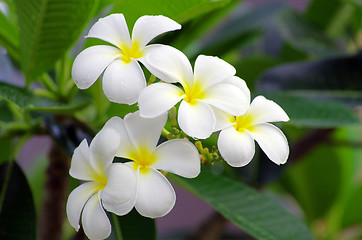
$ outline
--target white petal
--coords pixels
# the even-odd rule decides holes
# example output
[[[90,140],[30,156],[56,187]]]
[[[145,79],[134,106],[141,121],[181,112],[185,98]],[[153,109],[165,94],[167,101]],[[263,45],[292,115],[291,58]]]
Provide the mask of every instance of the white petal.
[[[132,35],[132,41],[136,41],[142,46],[144,46],[150,41],[157,36],[163,33],[167,32],[181,29],[181,25],[169,18],[159,15],[161,16],[143,16],[138,19],[135,24],[133,28]]]
[[[158,116],[166,112],[171,108],[184,97],[184,92],[180,88],[168,83],[156,83],[148,86],[143,90],[139,96],[138,102],[140,111],[140,115],[144,117],[151,118]]]
[[[110,101],[122,104],[128,104],[130,105],[136,103],[139,95],[142,90],[146,87],[146,82],[143,71],[139,64],[134,60],[128,63],[124,63],[121,59],[117,59],[112,62],[104,72],[103,81],[103,89],[107,97]]]
[[[112,14],[106,17],[101,18],[93,25],[86,37],[97,38],[103,40],[112,44],[120,48],[125,45],[130,47],[131,42],[127,25],[123,14]]]
[[[71,192],[68,198],[66,207],[66,211],[70,224],[74,227],[76,231],[78,231],[80,227],[79,222],[81,213],[85,204],[92,195],[96,195],[97,189],[96,185],[98,184],[93,182],[92,182],[89,182],[82,184],[75,189]]]
[[[162,130],[166,123],[167,119],[167,113],[161,115],[155,118],[144,118],[139,116],[139,111],[127,114],[124,119],[125,124],[128,135],[134,147],[138,148],[140,147],[144,147],[149,150],[153,150],[156,146],[158,142],[161,135]]]
[[[190,142],[186,140],[182,139],[175,139],[163,143],[156,148],[155,153],[157,157],[156,162],[152,166],[152,168],[163,170],[177,174],[181,176],[189,178],[193,178],[197,176],[200,172],[200,156],[198,151],[194,145]]]
[[[247,98],[248,105],[250,105],[250,91],[248,87],[247,86],[246,82],[240,78],[236,76],[233,76],[233,77],[226,79],[225,78],[225,82],[228,82],[234,84],[240,88],[244,93],[244,94]]]
[[[209,86],[218,82],[220,82],[235,75],[236,71],[234,67],[220,58],[211,56],[199,55],[195,61],[194,74],[194,79],[201,85],[205,87]]]
[[[84,139],[80,144],[74,151],[72,158],[71,165],[69,172],[70,175],[75,178],[82,180],[93,180],[97,173],[93,168],[91,162],[90,152],[86,139]]]
[[[204,103],[199,101],[192,105],[185,101],[182,101],[179,108],[178,115],[178,122],[181,129],[183,131],[188,135],[194,138],[205,139],[209,137],[212,133],[215,125],[215,116],[211,107]]]
[[[172,186],[169,182],[161,173],[156,170],[149,168],[149,171],[146,173],[140,173],[139,178],[139,187],[137,199],[135,207],[140,214],[147,217],[154,218],[161,217],[165,215],[172,209],[174,205],[176,200],[176,196]]]
[[[262,150],[263,150],[270,160],[277,164],[284,164],[287,160],[289,153],[289,148],[287,140],[285,136],[280,129],[273,125],[266,123],[255,125],[254,124],[254,128],[251,134],[258,143]]]
[[[201,100],[219,109],[235,116],[243,115],[247,110],[249,105],[249,99],[240,88],[230,83],[217,83],[205,89],[205,99]]]
[[[84,231],[88,238],[92,240],[99,240],[107,238],[111,232],[111,225],[109,220],[100,202],[98,194],[94,194],[88,201],[85,206],[83,210],[82,217],[82,224]]]
[[[104,174],[107,178],[107,183],[103,190],[101,194],[101,198],[103,202],[103,204],[107,203],[109,205],[115,205],[120,204],[129,200],[134,194],[136,190],[136,184],[137,184],[135,171],[129,166],[122,163],[113,163],[106,168]]]
[[[273,101],[269,100],[262,96],[257,96],[252,102],[248,111],[248,115],[250,115],[255,123],[277,122],[280,121],[289,121],[289,118],[283,109],[277,104]]]
[[[135,191],[134,191],[132,196],[126,201],[121,203],[115,204],[108,204],[108,202],[104,201],[102,203],[105,209],[118,215],[124,215],[128,213],[132,210],[135,205],[138,193],[138,185],[139,171],[137,171],[136,173],[135,171],[136,179],[136,186]],[[134,172],[133,167],[134,162],[128,162],[123,165],[126,165],[132,169]]]
[[[98,78],[109,64],[120,55],[120,50],[114,47],[110,46],[102,45],[94,46],[88,48],[84,50],[78,55],[74,61],[72,69],[72,77],[74,81],[78,88],[83,89],[89,88]]]
[[[212,107],[212,109],[213,109],[216,121],[215,124],[214,131],[218,131],[222,129],[224,129],[231,126],[231,125],[235,123],[235,118],[234,116],[223,111],[217,108]]]
[[[119,117],[114,117],[107,121],[103,128],[98,132],[92,141],[90,145],[90,150],[92,154],[92,165],[101,175],[104,168],[110,164],[111,164],[121,142],[121,138],[120,134],[115,130],[118,128],[117,124],[119,124]]]
[[[247,130],[241,133],[236,131],[234,127],[232,126],[221,131],[218,140],[218,148],[222,157],[230,166],[237,167],[241,167],[247,165],[251,161],[253,157],[255,152],[255,148],[254,139],[252,138]]]
[[[144,49],[145,55],[142,61],[150,72],[157,77],[163,81],[171,83],[180,82],[185,88],[185,85],[191,87],[193,83],[193,74],[191,65],[187,57],[180,51],[172,47],[165,45],[161,45],[152,45],[148,46]]]

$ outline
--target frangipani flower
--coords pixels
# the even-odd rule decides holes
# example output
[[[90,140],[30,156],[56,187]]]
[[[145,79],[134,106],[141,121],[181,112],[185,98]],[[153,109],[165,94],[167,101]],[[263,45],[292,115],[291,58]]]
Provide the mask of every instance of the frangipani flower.
[[[103,208],[110,210],[119,204],[123,204],[130,200],[136,190],[136,175],[130,166],[120,163],[112,163],[116,151],[120,143],[121,138],[114,128],[115,121],[112,118],[95,137],[89,147],[85,138],[75,150],[72,159],[70,171],[71,176],[80,180],[87,181],[71,192],[68,199],[66,209],[68,218],[71,225],[78,231],[80,226],[80,217],[85,234],[91,239],[105,239],[111,234],[111,224]]]
[[[113,118],[118,121],[118,132],[123,140],[118,149],[117,156],[131,160],[133,161],[125,163],[131,167],[137,175],[137,193],[133,196],[133,200],[117,206],[120,208],[130,210],[134,207],[141,215],[152,218],[161,217],[167,214],[173,208],[176,198],[173,188],[166,178],[159,170],[170,172],[188,178],[196,177],[200,171],[200,156],[195,146],[189,141],[182,139],[176,139],[165,142],[156,147],[163,128],[167,120],[167,114],[163,114],[155,118],[149,119],[140,117],[138,112],[126,114],[125,119]],[[113,211],[117,213],[116,207]]]
[[[233,115],[242,115],[246,110],[250,101],[249,94],[249,90],[244,81],[239,78],[234,76],[236,72],[235,68],[226,62],[216,57],[200,55],[196,60],[193,74],[191,65],[186,56],[180,51],[171,47],[164,47],[151,53],[146,57],[147,67],[152,73],[166,83],[159,83],[151,84],[142,91],[138,99],[141,116],[149,118],[155,117],[167,111],[177,103],[181,101],[178,113],[178,122],[181,129],[189,136],[202,139],[209,137],[214,130],[217,116],[213,110],[221,110]],[[182,89],[169,83],[181,83]]]
[[[103,80],[103,89],[108,99],[113,102],[125,104],[132,104],[136,102],[139,94],[146,85],[146,81],[142,69],[137,61],[144,62],[145,57],[152,51],[154,46],[159,47],[163,45],[150,45],[146,46],[152,39],[161,34],[166,32],[180,29],[181,25],[166,17],[162,16],[143,16],[138,19],[135,24],[132,33],[132,40],[130,37],[127,25],[123,14],[112,14],[99,20],[91,28],[87,37],[96,38],[103,40],[110,43],[115,46],[99,45],[90,47],[81,52],[76,58],[73,65],[72,74],[73,79],[79,89],[85,89],[90,87],[104,71]]]
[[[247,165],[253,158],[255,151],[254,139],[256,140],[261,148],[269,158],[271,160],[278,165],[286,163],[289,153],[289,149],[287,140],[281,130],[268,122],[288,121],[289,118],[282,108],[274,102],[262,96],[257,96],[252,102],[249,108],[245,114],[241,116],[235,117],[224,113],[224,122],[220,125],[229,125],[221,131],[218,140],[218,148],[221,155],[228,164],[234,167],[239,167]]]

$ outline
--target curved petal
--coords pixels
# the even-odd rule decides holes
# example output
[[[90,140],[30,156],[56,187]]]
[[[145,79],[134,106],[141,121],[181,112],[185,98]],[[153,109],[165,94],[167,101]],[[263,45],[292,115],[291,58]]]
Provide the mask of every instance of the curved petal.
[[[66,210],[67,215],[70,223],[75,229],[77,231],[79,230],[80,226],[79,222],[81,213],[85,204],[92,195],[96,195],[97,190],[97,183],[93,182],[87,182],[83,184],[82,184],[73,190],[70,194],[67,201]]]
[[[153,150],[156,146],[158,142],[161,135],[162,130],[166,123],[167,119],[167,113],[161,115],[155,118],[144,118],[139,115],[139,111],[127,114],[124,119],[126,130],[130,139],[133,144],[133,146],[137,148],[141,147],[145,147],[149,150]]]
[[[193,178],[197,176],[200,172],[200,156],[198,151],[194,145],[190,142],[186,140],[182,139],[175,139],[163,143],[156,148],[155,153],[157,157],[156,162],[152,166],[152,168],[163,170],[177,174],[181,176],[189,178]]]
[[[150,72],[157,77],[163,81],[171,83],[180,82],[184,87],[186,86],[191,87],[193,83],[193,74],[191,65],[187,57],[180,51],[170,46],[157,44],[158,45],[153,45],[147,46],[144,50],[145,57],[141,60]]]
[[[114,163],[105,168],[104,174],[107,178],[107,183],[103,190],[101,194],[101,198],[104,204],[111,205],[115,205],[120,204],[129,200],[134,194],[136,190],[137,180],[135,171],[129,166],[125,164],[121,163]]]
[[[194,74],[194,78],[198,83],[204,87],[207,87],[216,83],[221,82],[225,79],[233,76],[236,72],[235,68],[231,65],[220,58],[211,56],[199,55],[195,61]]]
[[[116,46],[121,49],[123,45],[129,46],[131,45],[131,41],[128,28],[123,14],[112,14],[106,17],[101,18],[93,25],[86,37],[97,38],[110,43]]]
[[[156,83],[148,86],[140,93],[138,101],[140,112],[141,117],[152,118],[158,116],[166,112],[171,108],[184,97],[184,92],[179,88],[171,84],[165,83]]]
[[[264,96],[257,96],[252,102],[250,106],[247,114],[251,116],[255,124],[260,123],[272,122],[285,121],[289,121],[289,118],[283,109],[277,104],[274,101],[266,99]]]
[[[251,134],[268,157],[271,160],[278,165],[286,163],[289,153],[289,148],[287,140],[285,136],[280,129],[273,125],[266,123],[255,125],[254,124],[254,128]]]
[[[120,134],[115,130],[118,128],[117,124],[119,124],[119,117],[114,117],[107,121],[103,128],[99,131],[93,139],[90,145],[90,150],[92,154],[92,159],[91,157],[92,164],[97,172],[101,175],[105,167],[112,163],[114,157],[121,143],[121,138]]]
[[[165,215],[172,209],[174,205],[176,200],[176,196],[172,186],[169,182],[161,173],[149,167],[149,171],[146,173],[140,173],[139,177],[138,188],[139,186],[137,200],[135,206],[138,212],[142,215],[147,217],[154,218],[161,217]]]
[[[126,201],[121,203],[115,204],[109,204],[105,201],[102,202],[103,205],[105,209],[106,209],[109,211],[121,216],[126,214],[130,212],[133,208],[135,205],[138,194],[138,186],[139,170],[135,171],[136,179],[136,186],[135,191],[134,191],[132,196]],[[128,163],[124,163],[133,170],[134,162],[126,162]]]
[[[158,15],[160,16],[147,16],[147,15],[139,18],[135,23],[132,33],[132,41],[136,41],[141,45],[139,46],[144,46],[154,38],[159,35],[166,32],[177,30],[181,29],[181,25],[169,18],[164,16]]]
[[[215,116],[211,107],[204,103],[199,101],[192,105],[185,101],[182,101],[179,108],[178,115],[178,122],[181,129],[183,131],[188,135],[194,138],[205,139],[209,137],[212,133],[214,129],[215,123]]]
[[[89,181],[94,179],[97,174],[98,173],[94,170],[92,165],[90,161],[91,161],[90,151],[86,139],[84,139],[80,144],[74,151],[72,158],[71,165],[69,172],[69,173],[73,178],[77,178],[77,179]]]
[[[109,220],[100,202],[98,194],[94,194],[88,201],[85,206],[83,210],[82,217],[82,224],[85,234],[91,239],[105,239],[110,235],[111,231],[111,225]]]
[[[243,90],[233,84],[229,83],[218,83],[212,85],[205,90],[205,97],[201,100],[219,109],[235,116],[243,115],[247,110],[249,105],[249,100],[248,96],[244,94]]]
[[[128,63],[124,63],[121,59],[116,59],[111,63],[105,71],[103,77],[103,89],[107,97],[110,101],[122,104],[128,104],[130,105],[136,103],[139,95],[142,90],[146,87],[146,82],[144,74],[142,69],[135,59]]]
[[[226,79],[225,78],[225,82],[228,82],[233,84],[239,87],[244,93],[244,94],[247,98],[248,106],[250,105],[250,91],[248,87],[247,86],[246,82],[240,78],[236,76],[233,76],[233,77]]]
[[[226,128],[232,126],[235,122],[235,117],[217,108],[212,107],[215,116],[216,122],[215,121],[214,131],[218,131]]]
[[[243,133],[236,131],[234,127],[230,127],[221,131],[218,140],[218,148],[222,157],[230,166],[237,167],[241,167],[247,165],[251,161],[253,157],[255,152],[255,147],[254,140],[246,129]]]
[[[88,48],[84,50],[78,55],[74,61],[72,69],[72,77],[75,83],[79,89],[86,89],[90,87],[98,78],[109,64],[120,55],[120,50],[114,47],[110,46],[102,45],[94,46]]]

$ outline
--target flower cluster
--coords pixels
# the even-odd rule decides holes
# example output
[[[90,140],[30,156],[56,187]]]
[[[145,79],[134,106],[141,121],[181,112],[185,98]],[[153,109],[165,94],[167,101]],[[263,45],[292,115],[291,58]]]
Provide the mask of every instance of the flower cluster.
[[[177,119],[180,129],[191,138],[206,139],[214,132],[220,131],[217,145],[221,156],[229,165],[236,167],[244,166],[250,162],[255,152],[254,139],[271,160],[277,164],[285,163],[289,154],[288,143],[283,133],[269,122],[288,121],[288,117],[281,107],[274,102],[258,95],[250,104],[250,92],[245,82],[235,75],[236,71],[233,66],[218,57],[201,55],[197,57],[193,69],[188,59],[182,52],[170,46],[158,44],[147,44],[155,37],[163,33],[180,29],[179,24],[164,16],[143,16],[137,20],[130,36],[124,16],[120,14],[113,14],[97,21],[90,30],[87,37],[98,38],[113,45],[100,45],[87,48],[78,55],[73,64],[72,75],[77,86],[81,89],[89,88],[103,73],[103,90],[109,100],[121,104],[133,104],[138,102],[139,111],[127,114],[123,119],[116,117],[111,118],[94,138],[89,147],[85,139],[75,150],[72,159],[70,175],[84,182],[70,194],[67,204],[67,215],[72,226],[78,231],[81,222],[86,235],[91,239],[103,239],[109,236],[111,229],[110,222],[104,210],[120,215],[125,215],[134,208],[143,216],[153,218],[165,216],[173,207],[176,199],[174,190],[164,175],[166,171],[188,178],[195,178],[200,172],[200,155],[194,144],[186,139],[173,139],[157,145],[162,131],[167,121],[167,112],[179,102]],[[146,86],[144,74],[139,62],[161,81]],[[129,160],[125,163],[113,162],[114,156]]]

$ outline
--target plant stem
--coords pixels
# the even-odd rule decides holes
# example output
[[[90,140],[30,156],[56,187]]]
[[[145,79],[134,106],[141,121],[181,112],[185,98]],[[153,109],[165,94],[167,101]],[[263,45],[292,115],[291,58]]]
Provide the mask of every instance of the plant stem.
[[[156,79],[156,75],[155,77],[152,73],[147,83],[147,85],[151,85]]]
[[[116,215],[112,213],[113,226],[116,232],[117,238],[119,240],[123,240],[122,233],[120,226],[119,221]]]

